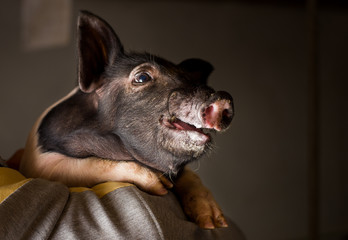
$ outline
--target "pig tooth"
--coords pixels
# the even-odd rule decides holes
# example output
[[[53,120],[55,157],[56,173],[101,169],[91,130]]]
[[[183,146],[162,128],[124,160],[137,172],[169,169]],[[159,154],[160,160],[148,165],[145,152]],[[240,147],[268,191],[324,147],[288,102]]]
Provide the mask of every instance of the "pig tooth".
[[[192,123],[191,125],[195,126],[197,129],[202,129],[203,126],[201,124],[197,123]]]
[[[169,120],[171,123],[175,121],[176,119],[176,117],[174,115],[172,116],[171,117]]]

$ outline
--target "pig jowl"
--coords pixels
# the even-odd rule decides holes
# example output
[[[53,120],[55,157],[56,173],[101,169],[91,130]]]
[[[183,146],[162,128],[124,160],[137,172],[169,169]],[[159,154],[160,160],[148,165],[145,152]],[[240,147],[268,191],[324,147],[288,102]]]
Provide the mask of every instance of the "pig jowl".
[[[74,94],[54,107],[50,111],[43,119],[38,130],[39,144],[42,152],[57,152],[76,158],[97,157],[110,160],[121,161],[136,161],[142,164],[172,176],[177,174],[184,165],[202,156],[210,147],[212,140],[209,131],[222,131],[228,127],[233,117],[233,99],[227,92],[220,91],[216,92],[205,83],[213,68],[208,62],[198,59],[188,59],[179,64],[172,63],[162,58],[146,53],[126,52],[118,37],[105,21],[85,11],[79,18],[78,31],[78,55],[79,63],[78,76],[79,86]]]

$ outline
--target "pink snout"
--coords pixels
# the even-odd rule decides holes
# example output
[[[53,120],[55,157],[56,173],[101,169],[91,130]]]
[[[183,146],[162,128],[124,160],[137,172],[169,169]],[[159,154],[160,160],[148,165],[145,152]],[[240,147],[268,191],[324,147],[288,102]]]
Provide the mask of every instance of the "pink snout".
[[[234,114],[233,107],[233,102],[232,98],[228,93],[224,92],[216,92],[212,97],[212,103],[202,109],[202,118],[204,126],[204,128],[214,129],[218,131],[221,131],[227,129],[231,122]]]

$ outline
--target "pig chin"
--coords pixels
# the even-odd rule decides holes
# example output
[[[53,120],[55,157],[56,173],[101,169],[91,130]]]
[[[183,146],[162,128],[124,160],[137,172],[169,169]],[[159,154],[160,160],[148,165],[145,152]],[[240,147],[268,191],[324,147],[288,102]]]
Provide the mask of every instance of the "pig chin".
[[[168,150],[170,152],[180,160],[181,157],[183,161],[188,161],[196,159],[203,155],[209,147],[211,140],[211,135],[204,133],[202,129],[196,127],[188,123],[182,121],[178,119],[167,119],[162,117],[160,121],[161,122],[162,130],[160,141],[164,149]]]

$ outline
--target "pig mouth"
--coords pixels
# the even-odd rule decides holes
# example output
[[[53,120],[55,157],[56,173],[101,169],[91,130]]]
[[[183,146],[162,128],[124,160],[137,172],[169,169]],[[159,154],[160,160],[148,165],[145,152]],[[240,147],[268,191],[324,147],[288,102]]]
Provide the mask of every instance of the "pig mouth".
[[[161,124],[170,130],[175,131],[178,135],[183,134],[188,135],[191,139],[197,145],[204,145],[209,142],[211,141],[211,137],[209,133],[206,132],[207,130],[203,128],[198,128],[192,124],[185,122],[174,116],[170,118],[165,118],[162,116],[160,120]]]

